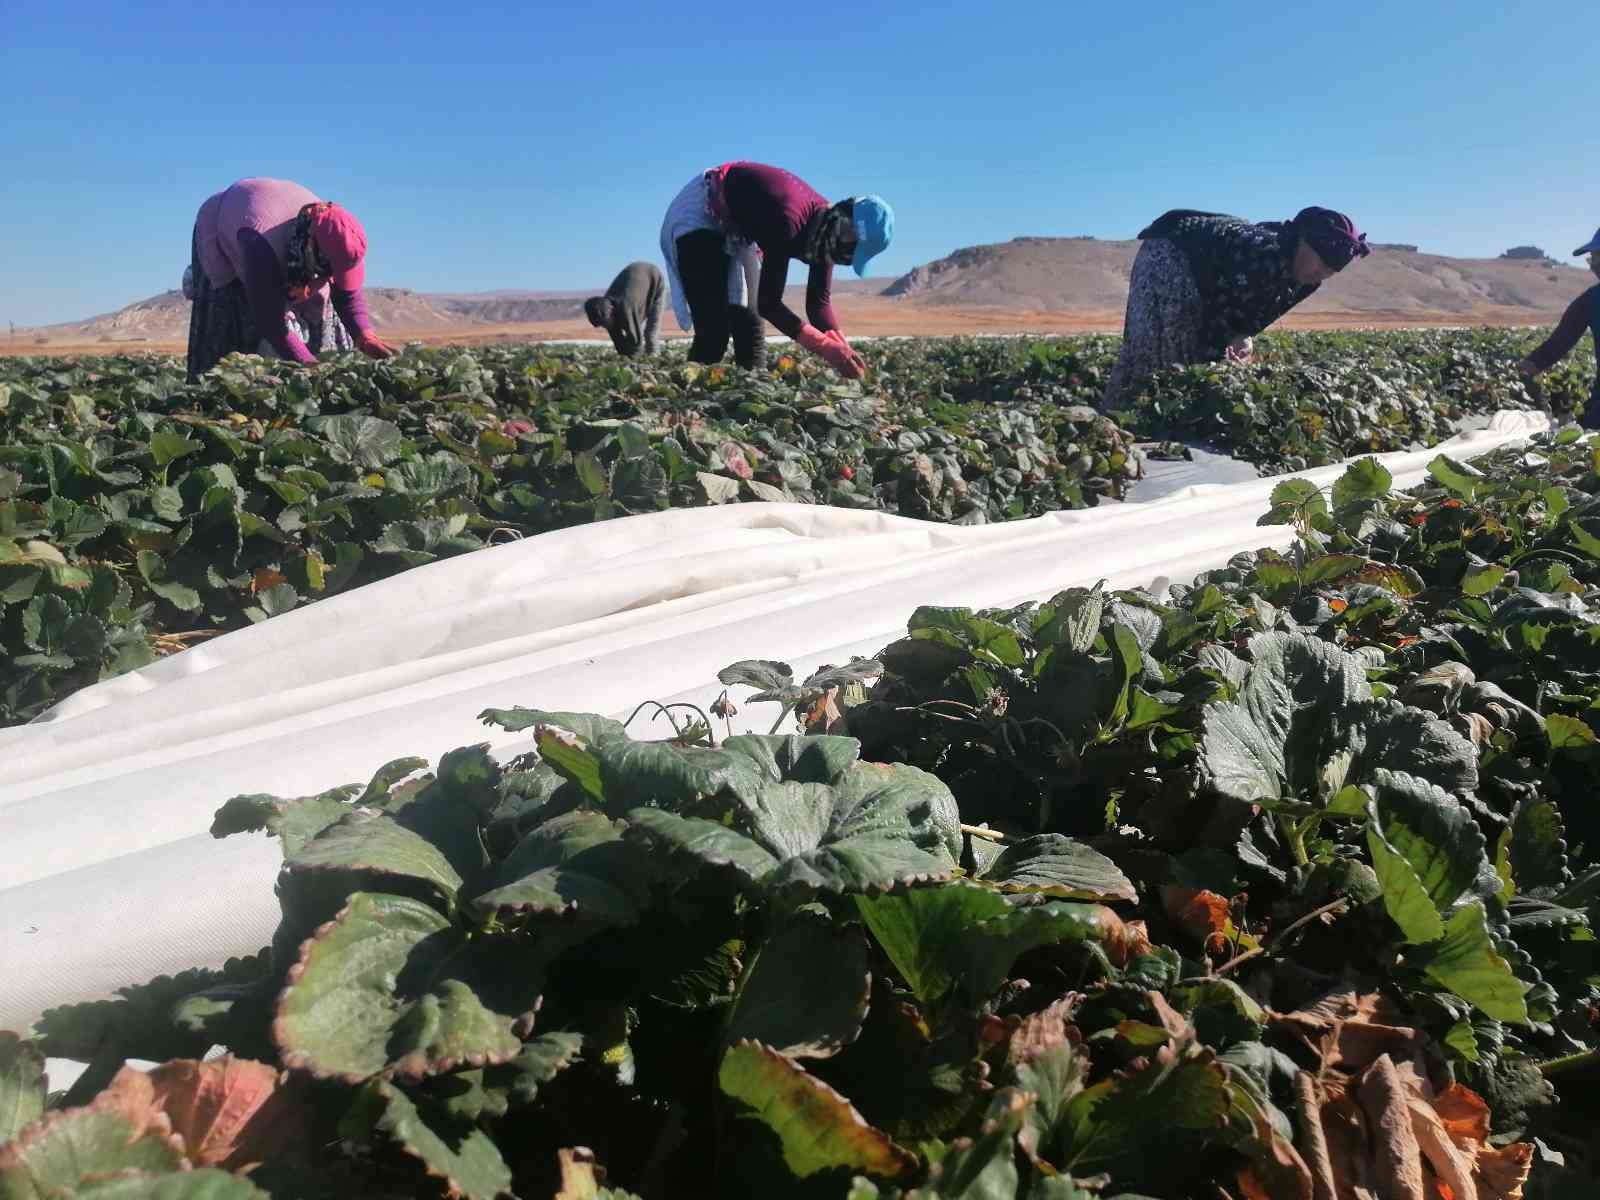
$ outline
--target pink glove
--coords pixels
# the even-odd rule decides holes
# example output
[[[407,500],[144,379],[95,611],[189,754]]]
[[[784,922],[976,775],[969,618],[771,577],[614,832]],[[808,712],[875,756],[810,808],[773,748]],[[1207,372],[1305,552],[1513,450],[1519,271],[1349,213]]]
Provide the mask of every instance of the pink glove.
[[[808,324],[803,324],[796,339],[806,349],[819,355],[842,376],[852,379],[861,379],[865,373],[865,361],[850,348],[841,335],[834,331],[825,334]]]
[[[850,371],[841,372],[851,378],[858,379],[863,378],[866,372],[866,363],[860,354],[853,349],[840,331],[836,329],[828,331],[824,336],[844,351],[848,359]]]
[[[371,330],[367,329],[358,331],[353,340],[356,347],[369,357],[376,359],[382,359],[394,356],[396,352],[393,347],[386,343]]]

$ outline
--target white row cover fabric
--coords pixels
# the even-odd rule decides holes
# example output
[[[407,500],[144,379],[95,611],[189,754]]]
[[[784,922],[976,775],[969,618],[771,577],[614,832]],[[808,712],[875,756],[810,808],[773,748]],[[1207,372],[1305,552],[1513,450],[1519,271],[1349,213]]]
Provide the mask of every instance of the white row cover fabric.
[[[206,834],[214,810],[238,792],[300,795],[367,778],[382,763],[407,754],[435,759],[453,747],[487,740],[502,756],[527,748],[529,736],[490,729],[477,720],[483,708],[521,705],[627,716],[641,700],[710,702],[720,692],[716,671],[740,658],[782,659],[802,677],[818,666],[876,652],[900,634],[917,605],[1006,606],[1105,578],[1111,588],[1187,579],[1246,549],[1289,543],[1288,529],[1255,525],[1278,478],[1186,488],[1168,497],[986,526],[950,526],[832,507],[758,503],[672,511],[568,529],[430,564],[244,629],[75,694],[36,723],[0,731],[0,1028],[26,1028],[46,1006],[105,996],[117,987],[255,950],[267,943],[278,918],[272,884],[281,856],[276,842],[256,834],[215,841]],[[1518,411],[1432,450],[1382,456],[1400,488],[1418,483],[1434,454],[1475,455],[1544,429],[1544,417]],[[764,732],[778,712],[760,705],[749,722]],[[1302,473],[1320,486],[1333,482],[1340,466]]]

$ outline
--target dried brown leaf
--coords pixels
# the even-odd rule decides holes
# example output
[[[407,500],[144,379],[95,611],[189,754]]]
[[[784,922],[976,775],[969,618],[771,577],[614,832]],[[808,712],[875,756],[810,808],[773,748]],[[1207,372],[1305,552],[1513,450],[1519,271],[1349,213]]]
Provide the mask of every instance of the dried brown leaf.
[[[1336,1179],[1322,1122],[1323,1101],[1315,1077],[1308,1072],[1301,1071],[1296,1078],[1296,1089],[1299,1106],[1298,1121],[1299,1149],[1308,1169],[1313,1185],[1313,1200],[1339,1200]]]
[[[586,1146],[558,1150],[558,1157],[561,1185],[553,1200],[591,1200],[598,1195],[600,1183],[604,1176],[604,1170],[597,1165],[595,1155]]]
[[[1162,887],[1161,894],[1164,911],[1167,917],[1177,928],[1209,949],[1220,939],[1226,939],[1226,932],[1230,927],[1230,906],[1227,898],[1215,892],[1169,884]]]
[[[1422,1153],[1438,1180],[1449,1188],[1454,1200],[1478,1200],[1478,1190],[1472,1176],[1473,1154],[1463,1152],[1455,1145],[1431,1104],[1414,1096],[1409,1103],[1412,1120],[1412,1129]]]
[[[1358,1075],[1384,1054],[1396,1062],[1420,1062],[1427,1036],[1413,1028],[1398,1024],[1399,1014],[1395,1005],[1380,994],[1358,995],[1351,989],[1327,994],[1310,1006],[1288,1013],[1269,1013],[1269,1021],[1274,1031],[1298,1037],[1312,1053],[1322,1056],[1322,1071],[1339,1070]]]
[[[1530,1173],[1534,1146],[1530,1142],[1519,1142],[1497,1149],[1485,1149],[1479,1153],[1475,1166],[1475,1173],[1479,1187],[1478,1194],[1479,1200],[1522,1200],[1523,1188]]]
[[[1105,931],[1102,947],[1113,965],[1124,966],[1135,958],[1151,952],[1153,948],[1144,921],[1125,921],[1109,908],[1097,905],[1101,926]]]
[[[1322,1130],[1328,1149],[1333,1178],[1334,1196],[1339,1200],[1379,1200],[1374,1173],[1368,1150],[1367,1120],[1354,1096],[1342,1093],[1324,1103],[1321,1120]]]
[[[270,567],[262,567],[255,570],[252,576],[250,591],[256,594],[288,581],[286,576],[276,568]]]
[[[1192,1027],[1186,1017],[1179,1013],[1168,1003],[1160,992],[1151,990],[1146,992],[1146,996],[1162,1028],[1176,1040],[1182,1040],[1191,1036],[1193,1032]]]
[[[1314,1179],[1310,1168],[1298,1150],[1273,1127],[1264,1110],[1252,1107],[1250,1114],[1254,1135],[1253,1155],[1256,1161],[1238,1174],[1237,1181],[1242,1191],[1253,1200],[1317,1200]]]
[[[843,713],[836,702],[840,691],[839,687],[829,687],[808,710],[804,722],[804,727],[808,733],[831,733],[842,723]]]
[[[1357,1095],[1367,1119],[1371,1142],[1370,1151],[1378,1193],[1388,1200],[1429,1200],[1424,1181],[1421,1150],[1414,1132],[1409,1105],[1410,1095],[1393,1062],[1387,1055],[1382,1055],[1370,1066],[1361,1079]]]
[[[1451,1084],[1432,1099],[1433,1106],[1453,1141],[1459,1146],[1476,1151],[1487,1141],[1490,1131],[1490,1111],[1486,1102],[1476,1093],[1461,1084]]]

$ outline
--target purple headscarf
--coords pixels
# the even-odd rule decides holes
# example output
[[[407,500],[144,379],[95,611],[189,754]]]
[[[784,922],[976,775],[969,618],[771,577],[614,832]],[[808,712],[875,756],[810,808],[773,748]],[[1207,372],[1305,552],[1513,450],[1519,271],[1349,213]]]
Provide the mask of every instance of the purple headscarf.
[[[1296,233],[1311,245],[1321,259],[1333,270],[1341,270],[1355,258],[1368,255],[1370,251],[1365,234],[1360,232],[1349,217],[1333,210],[1319,207],[1307,207],[1299,212],[1291,223]]]

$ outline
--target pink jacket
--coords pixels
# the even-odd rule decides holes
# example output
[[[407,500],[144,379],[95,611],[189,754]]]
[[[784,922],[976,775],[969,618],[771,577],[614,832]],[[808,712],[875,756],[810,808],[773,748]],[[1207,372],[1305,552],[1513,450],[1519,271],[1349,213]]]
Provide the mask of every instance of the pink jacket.
[[[315,355],[287,328],[287,287],[283,271],[288,243],[301,208],[320,199],[298,183],[267,178],[247,178],[206,199],[196,217],[195,239],[200,266],[214,288],[242,281],[260,334],[285,358],[314,363]],[[354,336],[371,328],[363,293],[332,290],[332,301],[342,321]],[[312,301],[319,306],[328,300],[331,290],[325,284]]]

